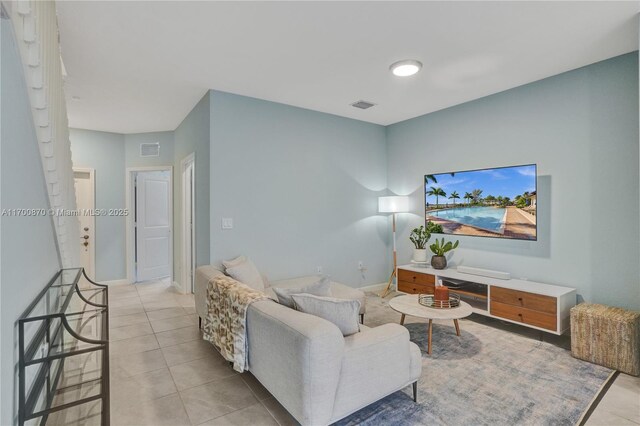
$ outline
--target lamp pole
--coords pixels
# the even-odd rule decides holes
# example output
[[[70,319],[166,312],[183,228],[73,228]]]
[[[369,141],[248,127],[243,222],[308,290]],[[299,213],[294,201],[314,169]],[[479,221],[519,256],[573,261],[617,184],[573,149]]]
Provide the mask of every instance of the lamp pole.
[[[393,246],[393,269],[387,285],[384,291],[380,295],[381,298],[384,298],[390,291],[393,284],[393,280],[396,275],[397,267],[397,260],[396,237],[396,213],[392,213],[392,224]]]
[[[385,196],[378,198],[378,211],[381,213],[391,213],[392,215],[393,252],[393,269],[387,285],[383,292],[379,295],[383,299],[390,291],[392,287],[394,276],[397,282],[397,257],[396,234],[396,213],[410,212],[409,203],[409,197],[405,196]]]

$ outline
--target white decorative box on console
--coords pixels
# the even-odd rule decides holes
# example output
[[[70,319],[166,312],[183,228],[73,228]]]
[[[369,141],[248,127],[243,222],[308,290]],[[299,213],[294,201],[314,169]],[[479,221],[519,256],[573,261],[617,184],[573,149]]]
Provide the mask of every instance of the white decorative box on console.
[[[427,266],[404,265],[397,268],[398,291],[408,293],[433,294],[437,280],[441,280],[451,291],[458,294],[472,306],[474,313],[496,318],[554,334],[560,335],[570,328],[570,309],[576,305],[576,289],[572,288],[516,279],[502,279],[462,273],[453,268],[441,270],[437,270]]]

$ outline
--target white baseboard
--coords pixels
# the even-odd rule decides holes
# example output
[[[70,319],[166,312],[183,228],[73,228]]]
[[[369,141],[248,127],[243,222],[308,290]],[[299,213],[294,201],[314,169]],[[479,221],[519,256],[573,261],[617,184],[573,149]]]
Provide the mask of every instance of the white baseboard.
[[[384,283],[375,284],[358,288],[360,290],[366,292],[379,292],[385,289],[388,283],[384,281]]]
[[[183,288],[177,281],[173,281],[172,284],[175,289],[181,294],[186,294]]]
[[[113,286],[126,285],[131,284],[129,280],[125,279],[121,279],[117,280],[114,280],[97,282],[100,284],[108,285],[109,286]]]

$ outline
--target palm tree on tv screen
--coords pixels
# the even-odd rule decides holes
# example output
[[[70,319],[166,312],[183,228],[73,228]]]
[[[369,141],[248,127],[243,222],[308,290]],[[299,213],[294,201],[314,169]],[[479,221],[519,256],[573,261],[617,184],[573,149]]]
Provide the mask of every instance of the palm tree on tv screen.
[[[472,197],[472,194],[468,192],[466,192],[464,196],[464,199],[467,200],[467,204],[470,204],[470,201]]]
[[[438,183],[435,175],[431,174],[432,175],[425,175],[425,184],[428,184],[429,182],[430,181],[434,183]],[[451,173],[449,173],[451,177],[453,177],[455,176],[455,172]]]
[[[436,197],[436,208],[438,207],[439,201],[439,196],[447,197],[445,191],[440,188],[433,187],[429,187],[431,188],[427,191],[427,195],[434,196]]]
[[[457,191],[453,191],[449,196],[448,198],[453,200],[454,208],[456,203],[456,201],[455,200],[460,198],[459,193],[458,195]]]
[[[474,203],[479,203],[481,199],[481,195],[483,191],[484,190],[478,189],[474,189],[471,194],[471,198],[473,199]]]

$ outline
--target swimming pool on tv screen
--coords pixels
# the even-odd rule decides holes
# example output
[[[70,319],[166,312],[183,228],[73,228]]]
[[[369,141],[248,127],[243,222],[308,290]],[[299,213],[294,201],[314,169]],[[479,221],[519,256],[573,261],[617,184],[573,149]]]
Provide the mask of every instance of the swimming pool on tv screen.
[[[503,233],[506,208],[488,207],[461,207],[455,208],[431,211],[427,212],[428,215],[451,221],[484,229],[494,232]]]

